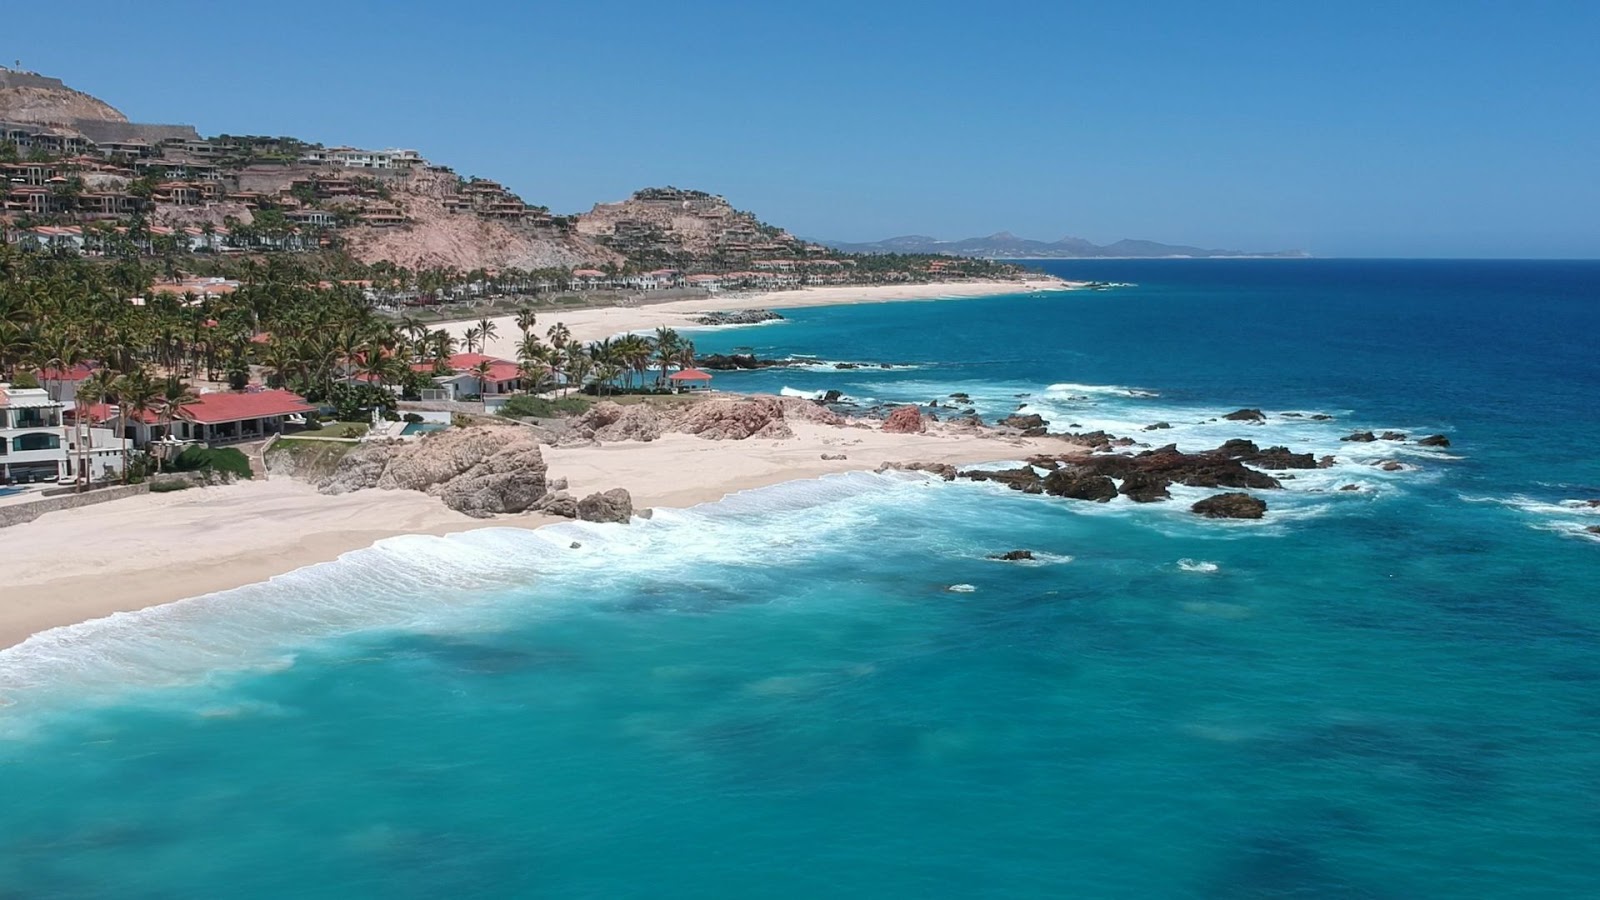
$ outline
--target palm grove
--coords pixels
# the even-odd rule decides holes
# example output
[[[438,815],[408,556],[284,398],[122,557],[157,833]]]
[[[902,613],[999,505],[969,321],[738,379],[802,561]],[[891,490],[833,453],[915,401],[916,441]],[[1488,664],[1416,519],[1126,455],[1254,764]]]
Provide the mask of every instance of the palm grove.
[[[392,418],[397,396],[417,400],[435,375],[455,374],[449,359],[460,350],[479,353],[500,335],[496,321],[483,319],[464,330],[461,341],[412,317],[385,315],[355,286],[320,281],[313,272],[281,256],[241,264],[239,288],[229,294],[200,296],[152,290],[157,269],[130,258],[107,264],[72,255],[24,253],[0,244],[0,381],[31,383],[33,373],[87,367],[91,374],[77,386],[77,401],[87,409],[102,403],[117,406],[130,418],[154,420],[161,435],[197,395],[192,381],[223,381],[240,390],[256,376],[268,386],[288,388],[348,419],[377,409]],[[590,392],[637,390],[664,389],[669,369],[693,365],[694,345],[669,328],[650,336],[634,334],[583,344],[559,321],[541,332],[535,311],[523,308],[512,319],[520,380],[532,392],[573,385]],[[490,363],[483,359],[468,372],[486,378]]]

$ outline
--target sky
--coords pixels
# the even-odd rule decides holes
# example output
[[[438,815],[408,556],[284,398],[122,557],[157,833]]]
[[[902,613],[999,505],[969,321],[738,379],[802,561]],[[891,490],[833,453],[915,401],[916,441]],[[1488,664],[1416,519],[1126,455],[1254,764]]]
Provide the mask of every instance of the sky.
[[[58,4],[28,2],[6,10],[0,56],[99,96],[137,121],[194,123],[202,133],[284,134],[330,144],[413,148],[462,174],[491,178],[558,212],[577,212],[645,186],[672,185],[710,191],[804,237],[862,242],[913,233],[955,239],[1006,230],[1029,238],[1145,239],[1240,250],[1306,249],[1319,256],[1600,258],[1600,1],[1231,2],[872,2],[526,2],[478,0],[285,4],[79,0],[66,27]]]

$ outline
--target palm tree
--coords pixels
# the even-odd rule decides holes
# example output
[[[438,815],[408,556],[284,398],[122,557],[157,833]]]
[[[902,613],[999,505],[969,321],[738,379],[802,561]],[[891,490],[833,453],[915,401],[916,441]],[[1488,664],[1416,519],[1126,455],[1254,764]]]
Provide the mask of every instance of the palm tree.
[[[681,346],[682,340],[677,332],[669,327],[661,327],[656,330],[655,337],[655,353],[660,366],[660,386],[666,386],[668,377],[668,367],[677,361]]]
[[[493,320],[487,317],[482,317],[478,322],[478,328],[483,352],[487,355],[489,341],[493,339],[497,336],[497,328]]]
[[[82,439],[79,443],[79,471],[87,475],[91,474],[89,465],[92,446],[92,433],[80,430],[86,421],[91,430],[96,423],[92,408],[112,399],[116,389],[116,376],[109,369],[101,368],[91,373],[89,377],[80,382],[76,392],[77,409],[86,411],[75,423]]]
[[[487,389],[490,384],[490,373],[493,365],[486,358],[475,364],[470,371],[478,381],[479,385],[479,393],[480,397],[487,393],[491,393]]]
[[[525,338],[529,336],[536,324],[536,315],[534,310],[524,306],[517,311],[515,321],[516,326],[523,334]]]
[[[157,399],[157,407],[161,421],[163,437],[170,437],[173,420],[179,413],[184,405],[198,399],[190,385],[175,377],[168,377],[161,386]],[[158,454],[158,472],[162,470],[163,457]]]
[[[463,342],[465,343],[468,353],[472,353],[476,351],[478,342],[483,332],[478,327],[468,327],[463,334]]]
[[[126,476],[128,464],[127,430],[133,422],[144,423],[150,414],[158,411],[161,394],[160,389],[143,369],[136,369],[121,378],[118,387],[123,443],[124,471]]]
[[[547,331],[547,338],[550,344],[557,349],[561,349],[565,347],[571,339],[571,332],[564,323],[558,322]]]

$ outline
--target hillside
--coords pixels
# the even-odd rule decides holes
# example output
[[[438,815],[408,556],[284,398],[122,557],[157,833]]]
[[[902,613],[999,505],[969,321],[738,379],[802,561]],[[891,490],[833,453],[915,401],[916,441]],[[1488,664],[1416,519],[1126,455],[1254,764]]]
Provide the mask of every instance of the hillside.
[[[1306,252],[1297,250],[1256,252],[1212,249],[1139,240],[1124,239],[1108,245],[1098,245],[1084,239],[1070,236],[1051,242],[1021,238],[1008,232],[1000,232],[989,236],[950,241],[920,235],[906,236],[868,243],[823,242],[835,249],[846,252],[875,254],[894,253],[916,253],[966,256],[995,259],[1178,258],[1225,258],[1258,257],[1295,258],[1309,256]]]
[[[86,93],[69,88],[57,79],[0,67],[0,120],[12,122],[65,125],[84,120],[125,123],[129,120],[114,107]]]
[[[721,197],[698,191],[667,187],[643,189],[621,202],[600,204],[577,218],[577,233],[642,264],[679,265],[701,260],[793,259],[813,255],[827,255],[825,249],[808,243],[779,228],[765,224],[752,214],[738,210]]]

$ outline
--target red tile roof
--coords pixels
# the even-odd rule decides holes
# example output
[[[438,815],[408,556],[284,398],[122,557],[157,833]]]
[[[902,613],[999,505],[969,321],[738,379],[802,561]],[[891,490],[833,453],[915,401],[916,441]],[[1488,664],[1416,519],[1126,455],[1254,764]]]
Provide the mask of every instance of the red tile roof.
[[[285,390],[266,390],[253,392],[201,394],[197,400],[181,407],[179,417],[203,424],[215,424],[253,418],[315,412],[315,408],[298,395]]]
[[[46,368],[39,370],[38,377],[41,382],[76,382],[84,380],[90,377],[95,370],[87,364],[78,364],[68,369]]]
[[[669,375],[669,380],[676,381],[712,381],[712,376],[704,371],[694,368],[689,368]]]

